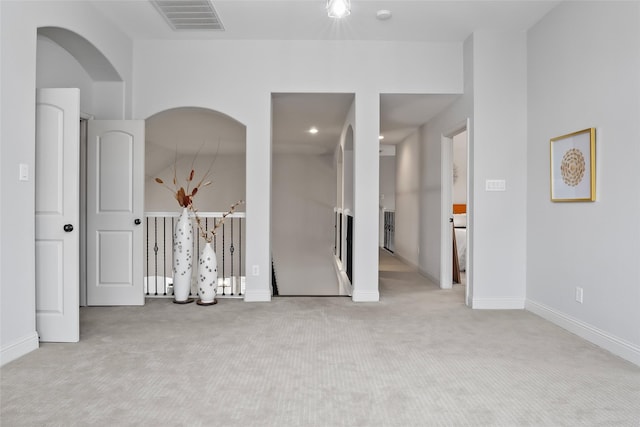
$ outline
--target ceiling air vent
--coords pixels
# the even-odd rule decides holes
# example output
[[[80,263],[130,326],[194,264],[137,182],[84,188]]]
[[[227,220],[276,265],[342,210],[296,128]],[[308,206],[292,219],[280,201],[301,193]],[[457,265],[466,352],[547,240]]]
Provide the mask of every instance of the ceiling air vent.
[[[174,30],[178,31],[189,30],[225,30],[221,22],[217,13],[209,0],[149,0],[151,2]]]

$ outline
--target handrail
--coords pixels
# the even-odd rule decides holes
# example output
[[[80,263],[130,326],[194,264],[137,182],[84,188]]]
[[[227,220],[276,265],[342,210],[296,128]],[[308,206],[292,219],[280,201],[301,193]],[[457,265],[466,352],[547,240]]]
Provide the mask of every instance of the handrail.
[[[146,217],[174,217],[176,218],[180,216],[181,212],[171,211],[173,212],[145,212],[144,215]],[[205,218],[222,218],[225,214],[225,212],[198,212],[198,216]],[[246,218],[246,212],[233,212],[235,213],[228,214],[226,218]],[[195,217],[195,214],[193,212],[189,212],[190,217]]]

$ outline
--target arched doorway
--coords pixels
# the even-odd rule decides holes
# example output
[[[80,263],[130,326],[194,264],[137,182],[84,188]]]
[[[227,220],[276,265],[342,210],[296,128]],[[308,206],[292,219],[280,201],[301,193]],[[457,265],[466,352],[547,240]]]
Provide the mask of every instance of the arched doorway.
[[[221,112],[202,107],[178,107],[159,112],[146,119],[145,164],[146,168],[145,191],[145,255],[144,292],[146,297],[173,297],[171,247],[173,223],[181,209],[174,196],[178,187],[192,188],[199,183],[198,191],[193,198],[193,204],[201,221],[195,223],[195,252],[198,256],[206,243],[201,230],[212,230],[216,223],[220,225],[211,243],[218,259],[218,297],[244,297],[246,231],[245,226],[245,204],[237,202],[246,200],[246,126]],[[194,267],[191,292],[194,297],[197,292],[195,276],[198,270]],[[192,184],[187,182],[192,169],[194,173]],[[232,205],[234,212],[222,219]],[[160,178],[164,184],[159,185],[155,178]]]

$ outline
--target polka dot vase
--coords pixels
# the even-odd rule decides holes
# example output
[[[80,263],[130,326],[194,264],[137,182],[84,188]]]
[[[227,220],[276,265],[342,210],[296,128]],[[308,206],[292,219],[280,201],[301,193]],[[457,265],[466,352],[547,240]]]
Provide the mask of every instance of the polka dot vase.
[[[178,303],[184,303],[189,301],[189,296],[191,288],[191,284],[193,260],[193,228],[187,208],[184,208],[176,223],[174,228],[173,243],[173,279],[174,301]]]
[[[208,305],[215,304],[215,300],[217,289],[217,280],[218,276],[217,271],[217,260],[215,252],[212,247],[211,243],[206,243],[200,256],[198,271],[198,292],[199,298],[198,303],[202,305]]]

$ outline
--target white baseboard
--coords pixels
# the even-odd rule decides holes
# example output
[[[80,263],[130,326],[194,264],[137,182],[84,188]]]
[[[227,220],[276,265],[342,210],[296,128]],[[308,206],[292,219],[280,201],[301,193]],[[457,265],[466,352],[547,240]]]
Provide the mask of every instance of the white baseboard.
[[[271,300],[271,293],[268,291],[247,291],[249,290],[245,291],[244,300],[246,302],[270,302]]]
[[[419,273],[430,281],[439,286],[440,282],[440,279],[434,276],[426,271],[422,269],[418,269],[418,271]]]
[[[498,310],[521,309],[525,308],[525,298],[473,298],[472,303],[472,309],[493,309]]]
[[[379,302],[379,292],[377,291],[366,291],[366,292],[354,290],[352,297],[352,301],[357,302]]]
[[[35,330],[34,332],[2,347],[0,351],[0,366],[4,365],[26,354],[39,348],[39,340],[37,332]]]
[[[419,266],[415,263],[402,256],[402,255],[396,252],[392,253],[392,255],[396,258],[400,260],[404,263],[416,269],[417,270],[419,270]]]
[[[543,318],[579,336],[584,339],[609,351],[614,354],[640,366],[640,347],[608,333],[586,323],[565,314],[543,304],[527,299],[525,308]]]

